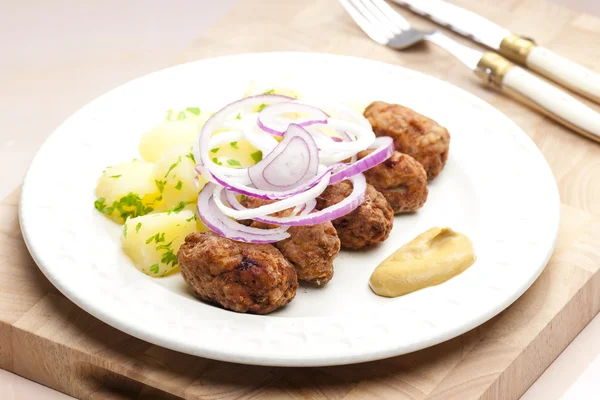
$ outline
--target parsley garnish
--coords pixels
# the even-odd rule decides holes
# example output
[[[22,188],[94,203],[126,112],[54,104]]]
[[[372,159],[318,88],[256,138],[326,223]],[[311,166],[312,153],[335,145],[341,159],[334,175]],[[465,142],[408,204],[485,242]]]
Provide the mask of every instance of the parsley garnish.
[[[107,215],[111,215],[116,210],[123,221],[127,221],[127,218],[132,218],[148,214],[154,210],[152,207],[144,205],[138,194],[130,193],[123,197],[118,201],[113,202],[112,206],[106,206],[104,198],[98,198],[94,203],[95,208],[99,211]]]
[[[275,89],[270,89],[272,90],[269,90],[263,93],[264,94],[273,94],[275,93]]]
[[[155,264],[153,265],[148,269],[155,274],[157,274],[159,270],[159,264]]]
[[[114,179],[118,178],[122,176],[121,174],[117,175],[113,175],[108,178],[112,178]]]
[[[123,235],[126,239],[127,237],[128,226],[126,222],[123,226]]]
[[[179,156],[177,162],[173,163],[169,168],[165,176],[166,179],[167,177],[171,171],[179,165],[181,161],[181,156]]]
[[[163,193],[164,187],[167,181],[165,180],[155,180],[155,183],[160,193]]]
[[[201,111],[200,108],[196,107],[190,107],[185,110],[195,115],[200,115]]]
[[[219,151],[220,148],[216,147],[218,148],[215,148],[211,149],[211,153],[215,153]]]
[[[230,159],[228,159],[227,162],[230,166],[241,166],[240,162],[236,160]]]
[[[148,244],[149,244],[153,241],[156,243],[165,242],[165,234],[164,231],[161,235],[161,233],[157,233],[154,235],[148,238],[145,243]]]
[[[140,222],[139,221],[136,225],[135,230],[136,228],[136,233],[139,233],[140,228],[142,227],[142,223]]]
[[[185,156],[188,158],[193,162],[196,163],[195,158],[193,154],[194,153],[190,153]]]
[[[263,156],[262,151],[259,150],[251,154],[252,159],[257,163],[262,160]]]
[[[184,111],[182,111],[180,112],[179,113],[177,117],[177,120],[185,120],[187,117]]]
[[[236,117],[237,120],[241,120],[242,119],[241,114],[242,113],[238,113]]]
[[[183,183],[182,181],[178,181],[177,185],[175,187],[176,190],[181,190]]]
[[[222,164],[216,157],[212,159],[213,162],[218,165],[222,165]]]
[[[261,104],[257,107],[257,112],[260,112],[264,110],[265,107],[266,109],[267,105],[268,104],[263,104],[265,103]]]
[[[166,111],[168,112],[167,113],[166,120],[169,121],[170,121],[172,116],[173,111],[174,110],[170,109]]]
[[[239,149],[239,147],[237,145],[237,141],[232,141],[234,142],[230,142],[230,146],[235,149]]]
[[[156,249],[157,250],[168,250],[173,242],[176,238],[174,238],[171,242],[157,246]]]
[[[178,213],[184,209],[185,207],[186,206],[194,202],[190,201],[186,202],[180,201],[175,207],[168,211],[169,214],[173,212],[176,213]]]
[[[161,262],[167,265],[169,265],[169,264],[174,267],[177,263],[177,257],[173,250],[169,248],[162,256],[161,258]]]
[[[191,222],[191,221],[196,219],[196,217],[194,214],[193,216],[187,219],[186,218],[186,222]]]

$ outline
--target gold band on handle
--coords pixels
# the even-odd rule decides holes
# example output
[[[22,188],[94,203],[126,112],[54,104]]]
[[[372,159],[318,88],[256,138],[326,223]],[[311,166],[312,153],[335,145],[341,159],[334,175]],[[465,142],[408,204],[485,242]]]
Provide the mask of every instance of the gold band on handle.
[[[517,35],[511,34],[503,39],[500,45],[499,52],[506,57],[520,64],[525,65],[528,56],[531,50],[535,47],[535,43],[530,40],[521,37]]]
[[[514,64],[498,54],[491,52],[486,52],[480,60],[475,73],[481,78],[484,83],[494,86],[499,89],[502,87],[502,82],[507,72],[514,67]]]

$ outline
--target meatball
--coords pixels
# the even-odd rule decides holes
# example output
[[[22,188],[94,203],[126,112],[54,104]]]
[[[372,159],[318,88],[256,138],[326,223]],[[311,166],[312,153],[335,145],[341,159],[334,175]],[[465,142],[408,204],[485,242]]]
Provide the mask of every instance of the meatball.
[[[428,194],[427,181],[427,175],[422,165],[411,156],[396,151],[391,157],[382,163],[364,172],[368,183],[370,184],[384,196],[389,203],[395,214],[413,212],[422,207],[427,199]],[[359,153],[358,157],[363,158],[374,150],[367,150]]]
[[[289,238],[273,244],[294,267],[299,280],[310,282],[319,285],[325,284],[332,279],[334,271],[333,262],[340,249],[340,240],[331,222],[307,226],[293,226],[288,229]],[[248,208],[255,208],[268,202],[264,200],[248,197],[244,197],[241,203]],[[252,222],[250,226],[261,228],[270,228],[270,225],[258,222]],[[275,214],[277,216],[288,216],[292,210],[285,210]]]
[[[268,244],[252,244],[233,241],[210,232],[196,232],[188,235],[179,250],[177,256],[183,278],[193,289],[196,295],[203,300],[219,304],[225,308],[238,312],[246,312],[260,314],[267,314],[287,304],[294,298],[298,284],[295,270],[276,248]]]
[[[392,229],[394,212],[383,195],[376,190],[372,185],[367,184],[365,200],[357,209],[346,215],[332,221],[339,237],[343,248],[354,249],[368,249],[376,246],[387,239]],[[320,210],[338,203],[350,195],[353,189],[352,183],[346,180],[329,186],[317,199],[317,206]]]
[[[396,150],[411,156],[421,163],[427,173],[428,180],[434,179],[442,170],[447,160],[449,148],[450,136],[447,130],[434,121],[408,108],[399,105],[376,101],[371,104],[365,109],[364,116],[369,120],[376,136],[389,136],[393,138]]]

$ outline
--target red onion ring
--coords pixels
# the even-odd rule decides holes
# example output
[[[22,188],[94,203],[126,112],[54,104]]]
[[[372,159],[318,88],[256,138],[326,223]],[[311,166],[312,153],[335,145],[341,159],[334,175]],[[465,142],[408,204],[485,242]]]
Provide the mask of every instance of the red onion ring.
[[[210,150],[210,138],[212,133],[218,130],[229,117],[240,111],[249,111],[253,108],[262,104],[274,104],[279,102],[288,101],[291,99],[290,97],[270,94],[264,94],[245,98],[229,104],[213,115],[208,119],[202,128],[199,137],[199,159],[200,163],[198,166],[202,174],[209,180],[214,181],[214,177],[223,174],[218,172],[216,168],[212,168],[212,164],[216,166],[211,160],[209,154]],[[246,169],[238,169],[237,171],[241,172]]]
[[[248,169],[248,176],[255,187],[262,190],[281,191],[290,190],[309,180],[317,175],[319,165],[318,150],[312,136],[303,128],[296,124],[290,124],[284,138],[270,154],[258,163]]]
[[[198,198],[198,214],[205,225],[214,232],[222,236],[238,241],[252,243],[274,243],[285,239],[291,236],[285,230],[280,228],[263,230],[256,228],[248,227],[230,219],[223,214],[215,204],[213,195],[215,187],[214,183],[209,183],[201,192]]]
[[[327,124],[327,114],[315,107],[298,102],[280,102],[264,109],[259,115],[257,121],[258,126],[264,131],[275,136],[284,136],[290,124],[294,123],[300,126],[304,127],[316,124]],[[279,115],[292,112],[308,113],[309,117],[293,119],[282,117]]]
[[[326,208],[322,210],[305,215],[298,216],[282,217],[263,216],[252,218],[254,221],[283,226],[301,226],[318,224],[334,220],[348,214],[353,211],[364,202],[366,189],[366,177],[361,173],[349,179],[353,185],[353,190],[351,194],[339,203]]]
[[[376,148],[377,149],[365,157],[351,164],[347,164],[341,169],[336,171],[332,176],[329,184],[334,184],[348,178],[361,173],[383,162],[392,156],[395,150],[393,139],[390,137],[378,137],[368,149]]]

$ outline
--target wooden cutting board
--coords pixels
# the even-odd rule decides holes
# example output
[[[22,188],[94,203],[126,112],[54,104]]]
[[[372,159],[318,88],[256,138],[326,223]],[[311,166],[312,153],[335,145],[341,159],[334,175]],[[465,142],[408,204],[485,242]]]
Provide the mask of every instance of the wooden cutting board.
[[[59,293],[42,275],[27,252],[18,225],[17,207],[19,192],[0,202],[0,367],[77,397],[86,399],[171,398],[233,399],[238,398],[268,399],[299,398],[363,399],[368,398],[455,399],[517,399],[596,314],[600,306],[600,146],[579,137],[498,94],[480,87],[472,74],[450,56],[434,46],[425,45],[400,53],[375,45],[355,26],[335,0],[243,0],[208,34],[199,38],[172,64],[213,56],[243,52],[284,50],[327,52],[367,57],[416,69],[444,79],[473,93],[496,106],[522,127],[534,140],[550,164],[559,186],[563,203],[561,231],[556,252],[538,280],[516,303],[484,325],[458,338],[419,352],[386,360],[349,366],[318,368],[276,368],[236,365],[189,356],[152,345],[124,334],[85,313]],[[572,12],[539,0],[454,0],[458,4],[465,6],[592,68],[600,69],[600,19]],[[410,20],[423,27],[432,27],[429,23],[402,11]]]

